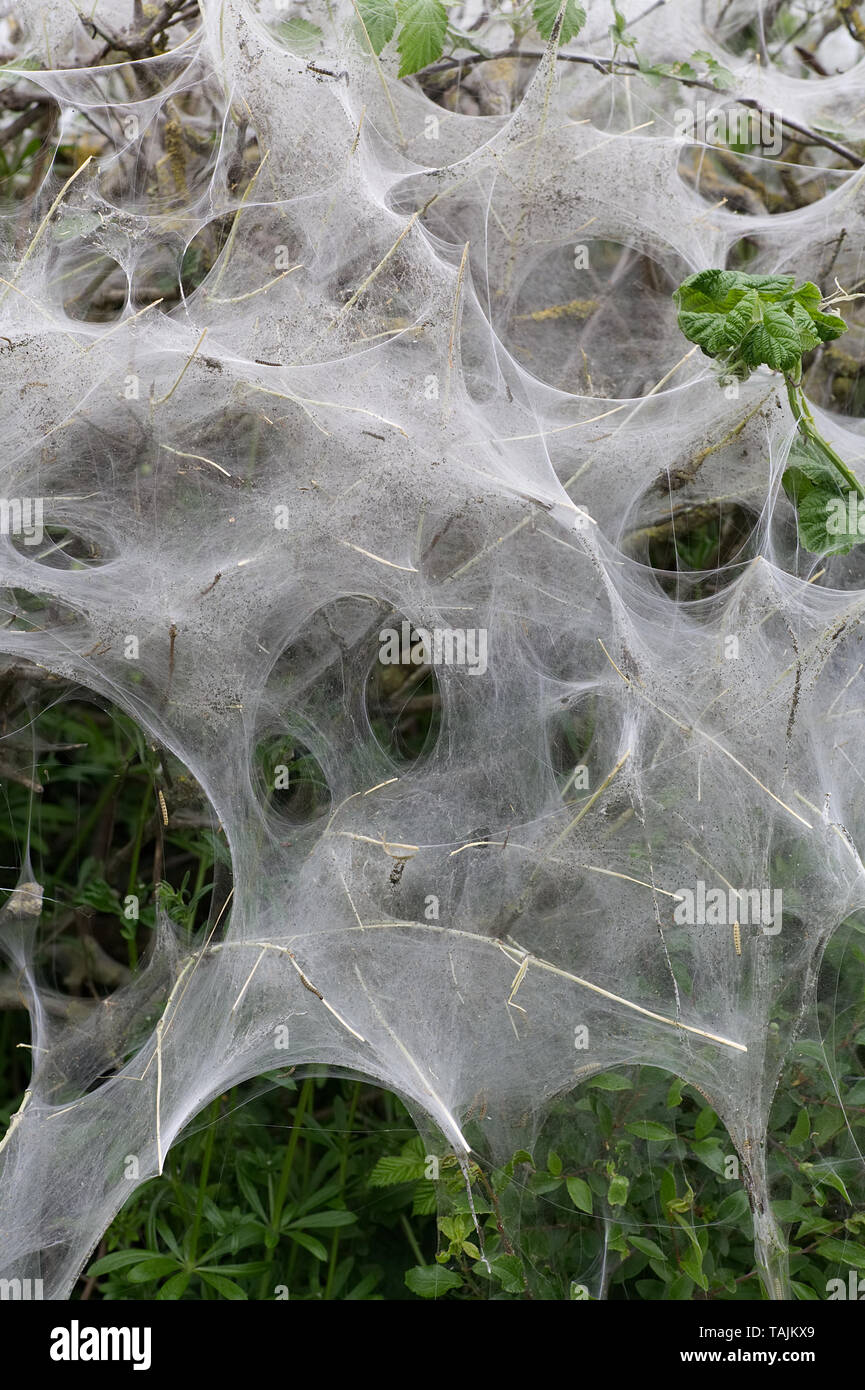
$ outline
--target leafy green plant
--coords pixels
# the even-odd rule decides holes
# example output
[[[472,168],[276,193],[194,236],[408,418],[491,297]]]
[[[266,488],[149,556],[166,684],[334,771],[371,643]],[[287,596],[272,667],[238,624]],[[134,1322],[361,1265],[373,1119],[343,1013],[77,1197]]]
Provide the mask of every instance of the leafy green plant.
[[[796,508],[801,544],[817,554],[847,554],[860,539],[859,534],[834,525],[849,489],[859,499],[865,499],[865,488],[818,430],[801,385],[803,354],[844,334],[848,326],[833,305],[850,297],[842,293],[827,299],[811,281],[798,285],[792,275],[751,275],[741,271],[713,268],[689,276],[674,293],[679,327],[687,338],[721,365],[725,374],[744,380],[762,365],[782,374],[798,433],[781,483]]]
[[[362,35],[373,52],[378,56],[396,33],[398,50],[401,59],[398,76],[403,77],[419,72],[443,56],[447,42],[486,57],[491,57],[473,35],[456,28],[449,20],[448,9],[454,7],[439,0],[354,0]],[[541,37],[548,41],[555,35],[558,43],[567,43],[579,33],[586,21],[586,10],[575,0],[533,0],[531,14],[534,25]],[[523,31],[519,11],[501,16],[511,23],[516,39]]]

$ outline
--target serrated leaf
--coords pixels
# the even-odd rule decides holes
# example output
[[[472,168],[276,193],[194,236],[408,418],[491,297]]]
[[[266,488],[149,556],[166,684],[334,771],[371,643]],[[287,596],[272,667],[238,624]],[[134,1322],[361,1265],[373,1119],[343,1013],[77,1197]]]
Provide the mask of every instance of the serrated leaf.
[[[490,1262],[490,1273],[499,1280],[505,1292],[512,1293],[523,1293],[524,1283],[522,1265],[518,1256],[505,1254],[497,1257]],[[480,1264],[475,1267],[475,1273],[487,1273],[484,1265]]]
[[[686,278],[674,293],[680,330],[707,355],[722,361],[741,363],[750,370],[763,365],[789,374],[800,371],[802,354],[819,344],[842,334],[847,326],[840,316],[822,311],[820,291],[811,281],[797,287],[793,276],[758,276],[713,267]]]
[[[462,1279],[452,1271],[439,1265],[434,1266],[417,1266],[407,1271],[404,1277],[404,1281],[409,1290],[421,1298],[430,1299],[439,1297],[451,1290],[461,1287]]]
[[[433,1215],[437,1209],[437,1195],[434,1183],[430,1182],[419,1182],[415,1188],[412,1205],[412,1214],[419,1216]]]
[[[393,35],[397,21],[396,7],[392,0],[357,0],[357,8],[371,46],[376,55],[380,54]]]
[[[447,27],[447,13],[441,0],[398,0],[397,11],[401,26],[397,45],[401,58],[398,76],[402,77],[411,75],[437,60],[442,54]]]
[[[383,1187],[396,1185],[404,1182],[417,1180],[424,1177],[425,1165],[424,1160],[402,1155],[391,1155],[379,1159],[367,1180],[370,1187]]]
[[[562,9],[562,0],[534,0],[532,11],[535,25],[541,37],[548,41],[552,37],[559,14]],[[558,44],[566,44],[579,33],[586,21],[586,11],[574,0],[566,0],[557,39]]]

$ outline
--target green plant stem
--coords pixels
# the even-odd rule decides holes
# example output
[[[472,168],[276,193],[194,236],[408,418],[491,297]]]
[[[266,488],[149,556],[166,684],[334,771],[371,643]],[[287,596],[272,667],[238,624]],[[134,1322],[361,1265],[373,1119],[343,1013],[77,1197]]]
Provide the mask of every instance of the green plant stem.
[[[295,1155],[306,1111],[313,1093],[314,1082],[311,1077],[303,1082],[294,1116],[294,1123],[286,1151],[279,1180],[273,1202],[271,1216],[271,1228],[278,1242],[282,1214],[286,1199]],[[271,1276],[270,1268],[274,1259],[276,1248],[276,1243],[266,1250],[265,1259],[268,1268],[263,1272],[259,1288],[259,1301],[267,1299]]]
[[[809,406],[800,386],[790,376],[785,376],[789,403],[800,433],[806,439],[816,444],[833,464],[851,489],[855,491],[858,497],[865,499],[865,489],[849,468],[821,435],[817,429]]]
[[[425,1266],[427,1262],[425,1260],[423,1254],[408,1220],[404,1213],[400,1213],[400,1221],[412,1252],[419,1266]]]
[[[342,1138],[341,1155],[339,1168],[340,1196],[344,1199],[349,1151],[351,1143],[352,1131],[361,1088],[361,1082],[355,1082],[353,1086],[345,1133]],[[324,1300],[330,1300],[337,1266],[337,1260],[340,1238],[340,1233],[337,1227],[332,1236],[327,1278],[324,1293]]]
[[[218,1096],[212,1103],[209,1117],[210,1122],[206,1137],[199,1180],[194,1221],[190,1237],[188,1258],[190,1269],[194,1269],[201,1225],[204,1201],[216,1135],[216,1126],[219,1115],[220,1100]]]

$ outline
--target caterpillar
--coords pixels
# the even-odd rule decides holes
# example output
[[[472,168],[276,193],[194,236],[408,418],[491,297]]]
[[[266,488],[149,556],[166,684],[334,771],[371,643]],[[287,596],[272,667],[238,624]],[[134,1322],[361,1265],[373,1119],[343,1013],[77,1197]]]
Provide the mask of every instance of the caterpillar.
[[[733,924],[733,939],[736,952],[737,955],[741,956],[742,952],[741,947],[741,936],[740,925],[737,920]]]

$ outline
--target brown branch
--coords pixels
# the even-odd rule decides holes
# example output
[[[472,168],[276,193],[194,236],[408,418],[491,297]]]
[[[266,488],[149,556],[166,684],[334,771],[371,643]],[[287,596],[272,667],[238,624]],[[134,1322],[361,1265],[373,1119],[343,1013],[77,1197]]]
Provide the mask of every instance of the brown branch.
[[[783,129],[790,131],[814,144],[827,148],[858,168],[865,166],[865,160],[846,146],[787,117],[751,98],[739,98],[740,104],[766,115]],[[496,61],[502,58],[523,58],[540,61],[545,55],[543,51],[512,48],[495,55],[491,60],[483,54],[474,54],[461,58],[444,59],[414,74],[416,78],[433,76],[454,68],[463,69],[485,61]],[[575,54],[558,51],[557,60],[590,66],[603,75],[610,76],[624,75],[644,71],[636,61],[619,59],[603,59],[591,54]],[[711,81],[668,74],[657,74],[682,85],[711,91],[718,94],[719,90]]]

